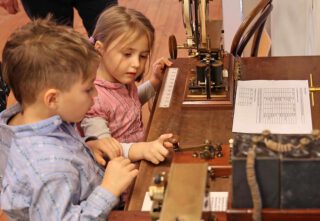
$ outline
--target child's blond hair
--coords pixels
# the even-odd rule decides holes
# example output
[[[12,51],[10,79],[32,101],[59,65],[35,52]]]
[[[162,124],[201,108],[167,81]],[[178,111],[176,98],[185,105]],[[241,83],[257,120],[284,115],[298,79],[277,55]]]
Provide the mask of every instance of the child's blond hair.
[[[120,42],[127,42],[123,47],[133,42],[143,35],[147,35],[146,36],[148,40],[148,44],[150,51],[150,55],[153,48],[155,36],[155,30],[149,19],[144,15],[140,12],[136,10],[119,6],[114,6],[107,9],[100,15],[98,20],[94,31],[92,37],[93,43],[98,40],[103,43],[106,49],[114,40],[116,40],[119,36],[123,36]],[[127,39],[131,39],[128,42]],[[120,47],[117,44],[116,47]]]
[[[58,26],[48,18],[43,20],[36,20],[22,27],[14,32],[7,41],[3,51],[3,63],[2,67],[4,79],[10,86],[17,101],[22,104],[30,104],[35,101],[39,92],[51,87],[66,91],[70,89],[74,82],[80,79],[84,81],[94,74],[93,66],[99,62],[99,56],[92,45],[88,41],[85,36],[65,26]]]

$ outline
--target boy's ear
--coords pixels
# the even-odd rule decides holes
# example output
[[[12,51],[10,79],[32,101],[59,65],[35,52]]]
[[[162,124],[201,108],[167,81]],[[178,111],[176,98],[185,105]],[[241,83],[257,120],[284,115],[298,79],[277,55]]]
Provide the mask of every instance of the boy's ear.
[[[103,53],[104,47],[102,42],[98,40],[96,41],[94,46],[97,51],[102,55]]]
[[[44,102],[46,106],[53,110],[57,109],[58,105],[58,102],[59,90],[55,89],[49,89],[45,92],[44,97]]]

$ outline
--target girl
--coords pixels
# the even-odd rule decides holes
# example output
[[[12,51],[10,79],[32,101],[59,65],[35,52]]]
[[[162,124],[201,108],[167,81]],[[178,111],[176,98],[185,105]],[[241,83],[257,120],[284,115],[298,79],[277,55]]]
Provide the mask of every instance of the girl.
[[[92,37],[90,38],[96,49],[100,53],[102,57],[97,73],[97,78],[95,81],[95,85],[98,92],[95,103],[86,115],[81,124],[85,136],[94,136],[100,138],[112,137],[122,143],[140,142],[144,140],[144,131],[141,116],[141,106],[150,98],[154,95],[156,90],[161,82],[165,66],[169,66],[172,64],[168,59],[162,58],[156,61],[153,67],[153,72],[150,79],[138,88],[136,86],[135,81],[141,79],[144,72],[147,62],[150,57],[154,42],[154,28],[149,20],[141,13],[135,10],[119,6],[114,6],[104,11],[100,16],[98,20]]]

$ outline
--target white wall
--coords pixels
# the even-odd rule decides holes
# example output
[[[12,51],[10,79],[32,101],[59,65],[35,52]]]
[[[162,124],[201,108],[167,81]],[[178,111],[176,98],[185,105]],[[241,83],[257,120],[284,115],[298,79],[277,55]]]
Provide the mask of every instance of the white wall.
[[[275,56],[307,55],[320,55],[320,0],[274,0],[273,2],[274,8],[271,15],[271,28],[272,50],[272,55]]]
[[[223,17],[224,37],[224,47],[226,51],[230,52],[230,50],[233,38],[242,21],[242,1],[240,0],[222,0],[222,9]]]

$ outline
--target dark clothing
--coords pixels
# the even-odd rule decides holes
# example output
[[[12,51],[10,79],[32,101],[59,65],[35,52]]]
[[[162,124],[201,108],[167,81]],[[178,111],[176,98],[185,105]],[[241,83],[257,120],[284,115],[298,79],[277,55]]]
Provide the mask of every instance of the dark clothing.
[[[1,62],[0,65],[0,112],[4,110],[5,108],[6,110],[6,103],[7,97],[9,94],[9,89],[5,83],[4,83],[1,70]]]
[[[66,25],[73,26],[73,22],[74,14],[73,8],[77,9],[80,16],[82,18],[83,24],[88,33],[89,36],[91,36],[95,26],[97,19],[103,10],[107,7],[118,4],[118,0],[22,0],[23,7],[30,18],[45,18],[49,13],[53,15],[53,17],[57,23]]]

